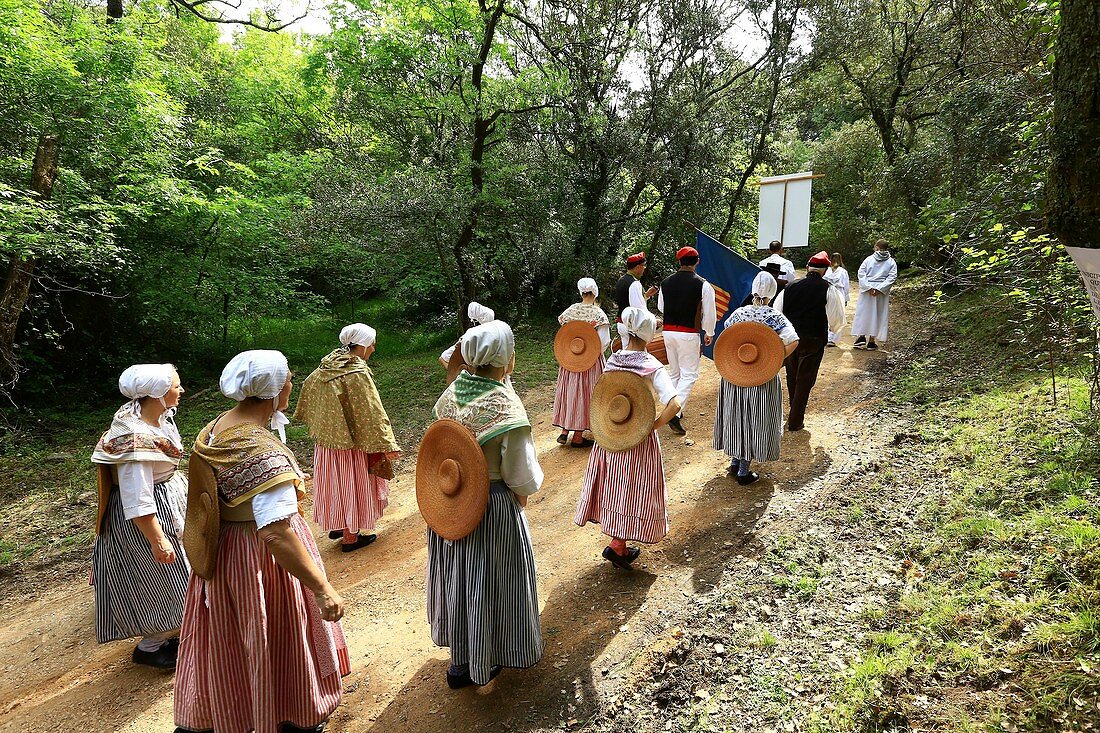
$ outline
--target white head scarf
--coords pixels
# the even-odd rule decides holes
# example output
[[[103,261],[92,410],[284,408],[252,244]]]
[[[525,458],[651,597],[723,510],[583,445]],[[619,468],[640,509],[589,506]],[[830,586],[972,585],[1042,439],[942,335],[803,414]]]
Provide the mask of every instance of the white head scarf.
[[[141,413],[140,404],[140,399],[146,397],[156,397],[166,407],[164,400],[165,396],[171,388],[175,373],[175,367],[170,364],[136,364],[126,369],[119,378],[119,388],[121,393],[131,400],[130,408],[135,417],[140,417]]]
[[[249,397],[276,400],[286,382],[289,371],[287,359],[281,352],[274,350],[250,350],[238,354],[224,368],[220,378],[220,389],[225,396],[239,402]],[[281,439],[285,442],[285,425],[289,424],[289,419],[278,408],[278,404],[274,404],[275,410],[271,418],[270,427],[278,432]]]
[[[625,345],[629,336],[637,337],[648,343],[654,336],[657,324],[655,316],[647,310],[634,307],[628,307],[622,311],[621,316],[622,321],[616,325],[618,332]]]
[[[580,279],[577,284],[578,289],[580,294],[591,293],[597,298],[599,295],[599,291],[597,283],[593,278],[586,277]]]
[[[770,301],[776,294],[778,286],[775,278],[768,272],[762,270],[755,278],[752,284],[752,295],[766,301]]]
[[[468,318],[477,323],[483,325],[491,322],[495,320],[495,312],[491,309],[475,301],[469,303],[467,312]]]
[[[362,323],[355,323],[347,326],[342,329],[339,336],[341,344],[347,347],[356,345],[366,347],[373,345],[376,340],[376,330],[373,328]]]
[[[475,367],[487,366],[504,367],[510,363],[515,349],[514,334],[508,324],[498,320],[494,320],[486,324],[473,327],[465,332],[461,340],[461,351],[464,361],[469,365]]]

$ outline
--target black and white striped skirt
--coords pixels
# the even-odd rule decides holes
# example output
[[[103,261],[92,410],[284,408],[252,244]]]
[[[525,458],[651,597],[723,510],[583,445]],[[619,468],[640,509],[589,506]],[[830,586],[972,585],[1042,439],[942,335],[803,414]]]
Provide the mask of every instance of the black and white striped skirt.
[[[458,541],[444,540],[428,528],[427,609],[433,643],[450,649],[452,665],[468,664],[470,677],[477,684],[487,684],[492,666],[524,668],[534,665],[542,657],[543,645],[539,620],[535,562],[526,518],[515,497],[502,482],[493,482],[484,519],[470,535]]]
[[[168,481],[153,486],[157,518],[164,534],[175,550],[176,560],[170,564],[156,563],[146,538],[132,521],[125,519],[120,494],[117,490],[111,493],[105,515],[103,531],[95,540],[92,561],[92,581],[94,588],[97,642],[101,643],[171,631],[180,627],[185,595],[191,569],[183,551],[182,532],[186,504],[187,480],[178,472]]]
[[[758,461],[773,461],[779,459],[782,434],[782,389],[779,374],[763,385],[755,387],[740,387],[722,380],[715,418],[713,448],[724,451],[731,458]]]

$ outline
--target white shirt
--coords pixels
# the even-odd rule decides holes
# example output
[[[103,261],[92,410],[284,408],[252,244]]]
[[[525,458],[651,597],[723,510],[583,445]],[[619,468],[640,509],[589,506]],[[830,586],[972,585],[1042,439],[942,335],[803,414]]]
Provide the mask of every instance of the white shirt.
[[[834,269],[830,268],[824,275],[824,279],[832,284],[840,292],[843,297],[844,303],[847,303],[849,299],[850,281],[849,275],[846,269],[842,267],[838,267]]]
[[[485,454],[490,481],[501,480],[517,495],[529,496],[537,491],[543,482],[544,475],[538,460],[530,426],[510,430],[487,441],[482,447]]]
[[[826,313],[828,321],[828,330],[838,333],[846,323],[846,318],[843,299],[838,288],[831,286],[827,289],[826,308]],[[776,298],[772,305],[776,311],[783,312],[784,295],[788,292],[784,289]]]
[[[794,282],[796,278],[793,262],[783,257],[779,254],[775,253],[759,262],[761,268],[763,268],[769,263],[775,263],[780,265],[781,274],[788,284]]]
[[[702,303],[701,326],[704,333],[713,338],[717,320],[715,300],[715,293],[712,285],[708,281],[704,280],[702,291]],[[663,314],[664,312],[664,306],[663,289],[658,291],[657,310]]]
[[[643,287],[640,280],[636,279],[631,284],[628,292],[629,298],[629,303],[630,307],[634,307],[648,311],[648,308]]]
[[[251,505],[257,529],[261,529],[269,524],[289,518],[298,513],[297,493],[293,481],[286,481],[268,490],[254,496],[251,500]]]

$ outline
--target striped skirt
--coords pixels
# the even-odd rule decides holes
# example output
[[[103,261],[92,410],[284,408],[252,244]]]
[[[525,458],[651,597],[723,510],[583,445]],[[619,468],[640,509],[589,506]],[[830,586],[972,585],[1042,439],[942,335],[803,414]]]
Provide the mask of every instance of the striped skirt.
[[[325,721],[340,703],[342,691],[341,677],[351,672],[348,651],[341,624],[323,621],[312,593],[275,561],[252,522],[222,523],[214,578],[210,582],[194,575],[188,587],[175,682],[174,711],[176,725],[192,731],[215,730],[219,733],[277,733],[283,722],[308,729]],[[323,568],[312,534],[300,514],[290,518],[291,526],[316,565]]]
[[[544,650],[540,628],[535,565],[528,524],[524,512],[513,495],[502,482],[493,481],[485,517],[471,535],[456,541],[444,540],[428,528],[427,609],[433,643],[450,648],[451,662],[456,665],[468,664],[470,677],[477,684],[487,684],[492,666],[526,668],[538,663]]]
[[[596,364],[585,372],[571,372],[560,366],[554,400],[553,425],[567,431],[581,431],[590,429],[589,410],[592,392],[604,369],[605,361],[601,354]]]
[[[782,390],[780,377],[776,375],[771,381],[756,387],[739,387],[722,379],[716,413],[713,434],[713,449],[724,451],[731,458],[759,461],[773,461],[779,459],[782,434]]]
[[[182,473],[176,473],[170,480],[154,485],[156,516],[164,534],[175,550],[176,561],[168,565],[155,562],[147,540],[135,524],[124,517],[120,492],[112,490],[107,505],[102,533],[96,537],[92,555],[92,583],[94,588],[96,637],[99,643],[172,631],[180,627],[190,567],[182,547],[182,527],[186,507],[187,479]]]
[[[591,452],[574,521],[579,527],[591,522],[600,524],[603,533],[613,538],[648,543],[658,542],[668,534],[667,500],[662,456],[657,432],[653,433],[639,445],[623,452],[608,452],[597,444]]]
[[[370,454],[354,449],[331,449],[315,444],[314,461],[314,489],[313,520],[325,531],[348,529],[372,530],[388,505],[388,481],[368,473],[368,459]]]

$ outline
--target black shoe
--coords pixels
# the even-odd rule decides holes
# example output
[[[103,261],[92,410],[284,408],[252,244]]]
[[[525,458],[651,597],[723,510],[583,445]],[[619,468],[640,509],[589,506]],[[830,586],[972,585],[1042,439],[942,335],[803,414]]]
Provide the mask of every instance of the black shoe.
[[[346,553],[351,552],[371,544],[377,539],[377,534],[370,534],[368,535],[358,535],[356,540],[353,544],[341,543],[341,551]]]
[[[835,342],[830,341],[826,343],[826,347],[836,348],[839,345]]]
[[[867,351],[868,350],[877,350],[879,347],[876,342],[869,342],[866,346]]]
[[[132,658],[133,663],[161,669],[173,670],[176,668],[179,642],[177,638],[168,641],[155,651],[144,651],[137,647],[133,649]]]
[[[468,672],[456,675],[448,671],[447,674],[447,684],[450,689],[459,689],[470,686],[475,685]],[[489,682],[499,675],[504,668],[499,665],[495,665],[490,668]]]
[[[760,478],[759,474],[755,472],[750,472],[744,475],[738,474],[736,478],[737,483],[743,486],[752,484],[759,480]]]
[[[328,538],[332,540],[338,540],[342,539],[343,535],[343,530],[334,530],[329,532],[328,533]]]
[[[640,548],[628,548],[626,555],[620,555],[609,546],[604,548],[602,555],[603,557],[617,567],[626,570],[632,570],[631,564],[640,554]]]
[[[667,424],[670,429],[674,434],[682,436],[687,434],[681,423],[681,418],[678,416],[674,416]]]
[[[197,730],[192,730],[177,726],[174,731],[174,733],[215,733],[213,729]]]
[[[853,346],[857,349],[862,349],[866,348],[866,336],[861,336],[856,339]]]
[[[566,432],[561,433],[556,440],[556,442],[562,445],[566,445],[568,438],[568,433]]]
[[[280,728],[280,733],[323,733],[325,723],[323,722],[317,726],[306,728],[302,728],[289,723],[284,722]]]
[[[571,447],[581,448],[590,447],[594,445],[595,441],[591,439],[582,437],[581,441],[577,442],[573,441],[568,444]]]

